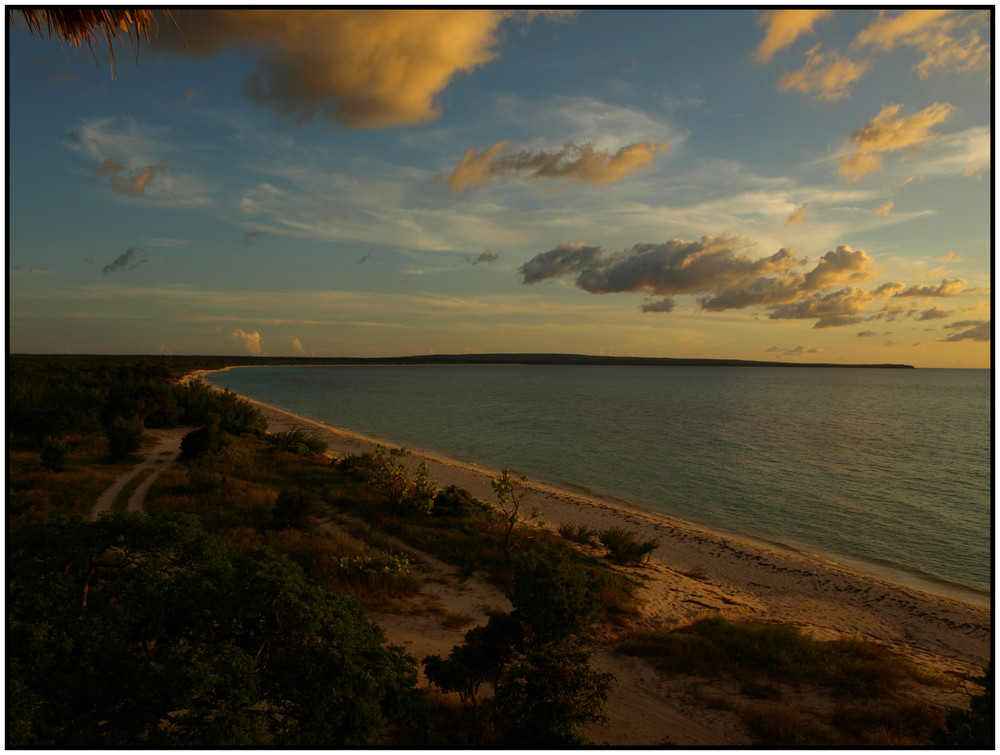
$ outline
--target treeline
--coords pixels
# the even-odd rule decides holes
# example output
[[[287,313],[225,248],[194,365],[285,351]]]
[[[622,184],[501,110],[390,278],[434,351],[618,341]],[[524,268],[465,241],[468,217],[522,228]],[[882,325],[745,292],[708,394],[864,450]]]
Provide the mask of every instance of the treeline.
[[[73,437],[103,432],[107,436],[109,456],[113,462],[125,458],[136,450],[143,429],[205,424],[213,417],[230,433],[263,433],[266,429],[266,419],[249,402],[227,391],[219,393],[198,381],[180,385],[183,363],[170,364],[142,359],[109,358],[105,359],[13,357],[8,360],[7,383],[7,436],[12,442],[40,448],[48,441],[49,447]]]

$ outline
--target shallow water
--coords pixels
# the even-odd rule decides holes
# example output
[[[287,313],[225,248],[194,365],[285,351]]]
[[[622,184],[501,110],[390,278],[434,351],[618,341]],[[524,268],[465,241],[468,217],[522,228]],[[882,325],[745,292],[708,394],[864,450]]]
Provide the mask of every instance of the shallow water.
[[[755,537],[923,586],[960,587],[988,597],[991,584],[991,396],[989,371],[615,366],[425,366],[250,367],[214,374],[212,383],[313,419],[405,446],[495,468],[508,467],[527,477],[562,487],[581,487],[596,495],[621,499],[728,533]]]

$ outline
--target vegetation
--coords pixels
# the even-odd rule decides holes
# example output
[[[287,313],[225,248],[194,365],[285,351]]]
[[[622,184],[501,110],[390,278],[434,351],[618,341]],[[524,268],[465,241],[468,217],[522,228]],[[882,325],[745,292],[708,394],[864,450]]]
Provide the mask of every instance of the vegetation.
[[[647,563],[651,554],[659,545],[659,540],[653,539],[643,542],[639,541],[635,533],[619,527],[615,527],[601,531],[598,535],[600,542],[611,551],[612,556],[618,563],[628,565],[643,565]]]
[[[931,684],[935,681],[879,645],[856,639],[817,641],[790,626],[709,618],[673,631],[639,633],[620,644],[619,651],[645,658],[665,675],[687,675],[695,679],[723,679],[735,684],[745,701],[736,708],[757,744],[770,747],[919,745],[929,743],[933,732],[944,715],[913,692],[921,684]],[[804,690],[812,690],[831,701],[822,710],[801,708]]]
[[[387,645],[381,629],[367,621],[358,603],[309,583],[299,567],[268,549],[243,551],[206,532],[193,516],[151,517],[115,513],[93,522],[56,521],[21,528],[12,536],[9,566],[8,641],[8,729],[11,745],[44,747],[285,745],[346,746],[369,743],[385,726],[389,714],[405,715],[414,708],[415,665],[401,649]]]
[[[265,417],[248,401],[198,382],[180,384],[182,373],[248,360],[93,357],[10,357],[8,373],[8,745],[21,747],[326,746],[570,746],[584,743],[583,726],[600,720],[613,680],[591,668],[591,643],[632,632],[637,615],[636,581],[611,563],[642,564],[657,545],[625,530],[562,525],[557,534],[537,526],[537,513],[525,514],[526,485],[506,470],[493,481],[496,503],[483,502],[454,485],[439,491],[424,467],[407,465],[407,449],[387,449],[327,463],[321,441],[300,430],[267,435]],[[696,684],[722,679],[740,693],[734,707],[758,742],[772,746],[817,744],[857,746],[983,743],[992,726],[992,674],[985,692],[948,717],[907,691],[926,681],[885,651],[863,642],[818,643],[786,627],[709,620],[669,633],[633,633],[620,647]],[[416,690],[415,660],[391,645],[365,615],[364,608],[386,608],[419,590],[418,566],[425,552],[498,584],[514,608],[469,631],[447,656],[423,659],[432,687]],[[144,515],[111,514],[86,523],[97,497],[128,469],[136,435],[149,427],[188,427],[181,462],[162,473],[147,495]],[[799,690],[822,689],[832,700],[821,713],[796,707]],[[613,558],[590,559],[572,544],[598,541]]]
[[[603,707],[614,681],[613,675],[590,669],[590,653],[584,646],[585,633],[598,617],[593,582],[587,573],[555,549],[534,548],[514,559],[514,580],[509,596],[515,611],[492,616],[486,626],[468,630],[464,644],[455,647],[446,659],[436,655],[423,659],[426,676],[444,691],[458,693],[468,712],[466,734],[469,744],[548,747],[587,744],[581,725],[604,720]],[[490,694],[484,699],[479,690],[485,686]]]
[[[500,514],[500,527],[498,536],[504,551],[509,555],[520,543],[520,539],[516,537],[515,528],[523,522],[528,521],[540,524],[542,520],[541,514],[537,509],[533,509],[530,514],[523,513],[522,508],[528,492],[523,484],[526,480],[525,476],[519,480],[511,477],[510,470],[505,468],[498,477],[491,480],[491,485],[496,495]]]

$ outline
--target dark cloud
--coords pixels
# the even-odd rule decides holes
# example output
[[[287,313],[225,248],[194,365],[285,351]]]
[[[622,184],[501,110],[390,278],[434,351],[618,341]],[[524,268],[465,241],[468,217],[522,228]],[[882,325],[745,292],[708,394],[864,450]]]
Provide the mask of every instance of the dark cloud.
[[[133,247],[129,247],[126,252],[123,253],[112,262],[108,264],[104,267],[102,272],[105,274],[118,270],[124,270],[133,269],[146,262],[147,260],[142,250],[137,250]]]
[[[878,335],[876,332],[869,330],[864,330],[866,331],[861,331],[856,334],[859,337],[874,337]]]
[[[250,230],[245,233],[242,240],[244,245],[250,245],[261,238],[266,235],[266,232],[258,230]]]
[[[822,350],[816,347],[805,345],[800,345],[793,348],[785,348],[774,346],[767,349],[767,353],[778,353],[786,355],[799,355],[815,353],[820,353]]]
[[[828,315],[820,318],[813,326],[814,329],[819,329],[835,327],[840,327],[858,324],[865,321],[863,317],[848,315]]]
[[[987,342],[992,341],[992,320],[987,321],[964,321],[951,324],[945,327],[952,329],[957,329],[962,328],[961,332],[951,334],[942,340],[948,342],[956,342],[964,340],[969,340]]]
[[[675,307],[675,301],[671,298],[667,297],[661,299],[647,302],[641,305],[640,308],[642,312],[671,312]]]
[[[866,308],[874,298],[870,292],[853,287],[848,287],[825,295],[815,294],[799,300],[776,308],[769,315],[770,319],[833,318],[854,315]],[[841,324],[852,324],[852,322],[830,319],[828,323],[818,327],[829,327]]]
[[[374,249],[370,249],[370,250],[357,260],[356,264],[363,264],[371,258],[374,253]]]
[[[577,243],[560,245],[547,252],[539,254],[520,267],[518,271],[523,277],[523,284],[532,284],[549,278],[560,277],[567,274],[580,272],[593,265],[603,252],[602,248]]]
[[[696,242],[674,239],[663,244],[640,244],[627,251],[611,255],[599,265],[592,265],[582,271],[577,281],[578,286],[591,293],[644,292],[659,295],[690,293],[732,286],[745,281],[749,282],[760,276],[787,270],[799,261],[788,249],[782,249],[773,255],[755,260],[738,254],[733,249],[734,239],[706,237]]]
[[[943,319],[948,317],[951,315],[951,311],[942,310],[936,307],[932,307],[932,308],[919,313],[916,317],[916,319],[921,321],[935,319]]]
[[[481,263],[492,264],[498,259],[498,255],[487,248],[474,260],[470,264],[477,265]]]

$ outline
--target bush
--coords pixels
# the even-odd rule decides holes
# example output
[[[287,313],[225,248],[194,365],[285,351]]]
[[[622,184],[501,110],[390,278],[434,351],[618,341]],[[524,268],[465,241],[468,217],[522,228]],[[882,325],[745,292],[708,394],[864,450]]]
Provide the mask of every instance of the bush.
[[[593,544],[593,538],[597,535],[596,531],[586,525],[574,525],[568,523],[559,525],[557,529],[559,534],[564,538],[573,542],[585,544]]]
[[[597,533],[601,543],[610,550],[616,561],[621,564],[632,565],[642,565],[648,562],[650,555],[659,545],[659,541],[655,538],[641,543],[634,532],[618,527],[614,527]]]
[[[471,516],[475,511],[484,509],[485,504],[472,496],[468,491],[451,484],[447,488],[438,491],[434,498],[432,512],[434,516],[465,518]]]
[[[290,430],[268,435],[268,441],[274,446],[280,450],[304,456],[320,454],[327,450],[328,444],[316,436],[300,428]]]
[[[128,420],[122,417],[115,417],[110,423],[106,429],[109,457],[112,462],[125,461],[140,448],[141,440],[141,426],[136,420]]]
[[[303,491],[293,490],[282,490],[278,495],[268,529],[279,530],[293,529],[303,531],[309,531],[315,528],[312,517],[317,508],[315,500]]]
[[[225,432],[221,430],[217,421],[212,421],[207,425],[192,431],[185,435],[181,442],[181,456],[187,460],[196,460],[204,457],[216,455],[226,447],[230,441]]]

